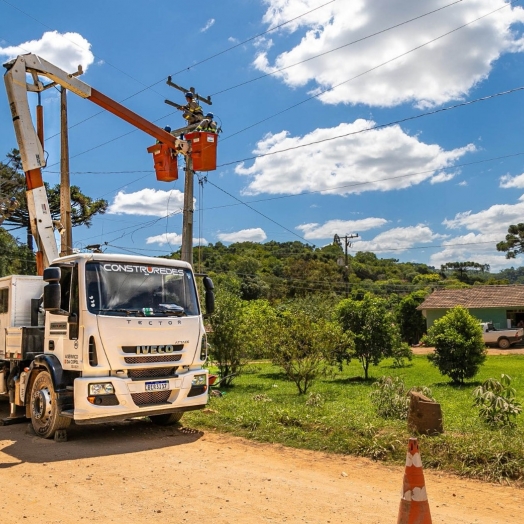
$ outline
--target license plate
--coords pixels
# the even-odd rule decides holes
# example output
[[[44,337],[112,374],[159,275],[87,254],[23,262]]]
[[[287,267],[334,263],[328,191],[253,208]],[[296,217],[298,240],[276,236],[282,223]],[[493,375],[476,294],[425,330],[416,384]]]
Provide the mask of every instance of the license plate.
[[[168,380],[164,380],[162,381],[146,382],[145,385],[145,391],[153,391],[168,390],[169,388],[169,382]]]

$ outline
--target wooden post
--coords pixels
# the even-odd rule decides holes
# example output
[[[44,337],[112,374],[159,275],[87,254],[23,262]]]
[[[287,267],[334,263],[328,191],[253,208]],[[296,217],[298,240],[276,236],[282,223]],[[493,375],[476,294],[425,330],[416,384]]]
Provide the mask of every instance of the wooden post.
[[[69,161],[68,136],[67,113],[67,91],[63,86],[61,89],[61,163],[60,186],[60,220],[63,228],[59,230],[61,239],[60,250],[60,256],[64,256],[72,254],[72,235],[71,212],[70,184]]]
[[[194,180],[193,165],[191,154],[191,151],[186,157],[185,183],[184,190],[183,226],[182,231],[181,260],[187,262],[192,265],[193,261],[193,216],[194,212],[193,205]]]

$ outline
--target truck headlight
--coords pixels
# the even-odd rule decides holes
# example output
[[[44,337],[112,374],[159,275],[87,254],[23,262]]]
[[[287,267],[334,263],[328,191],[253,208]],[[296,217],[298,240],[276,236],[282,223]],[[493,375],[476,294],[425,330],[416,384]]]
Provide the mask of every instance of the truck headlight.
[[[98,395],[108,395],[116,393],[113,386],[111,382],[104,382],[106,383],[101,383],[89,384],[88,390],[89,392],[89,396]]]
[[[201,374],[199,375],[195,375],[192,380],[192,386],[196,386],[207,385],[207,375],[205,374]]]

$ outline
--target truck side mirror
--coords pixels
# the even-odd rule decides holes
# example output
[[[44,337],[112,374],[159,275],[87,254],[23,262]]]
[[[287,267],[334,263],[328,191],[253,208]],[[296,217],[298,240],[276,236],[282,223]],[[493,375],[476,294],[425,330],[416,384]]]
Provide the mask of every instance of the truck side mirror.
[[[205,294],[206,314],[209,315],[213,313],[215,307],[214,286],[213,282],[211,278],[206,275],[203,279],[203,283],[205,290]]]
[[[61,274],[61,269],[58,267],[49,267],[44,270],[43,275],[43,280],[49,283],[44,287],[43,298],[43,309],[54,314],[63,314],[60,307],[61,305],[61,288],[60,284]]]
[[[211,290],[206,290],[205,297],[206,310],[206,314],[209,315],[213,313],[215,308],[215,299],[214,292]]]
[[[43,306],[45,310],[55,314],[57,314],[60,309],[61,301],[61,291],[60,284],[55,281],[49,283],[44,287],[43,298]]]

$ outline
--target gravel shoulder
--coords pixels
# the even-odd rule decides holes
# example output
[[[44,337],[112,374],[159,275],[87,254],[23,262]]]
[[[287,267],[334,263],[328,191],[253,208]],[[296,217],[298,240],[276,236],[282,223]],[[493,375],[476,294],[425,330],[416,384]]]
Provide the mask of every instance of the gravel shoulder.
[[[215,524],[296,523],[334,523],[343,520],[350,523],[389,524],[397,519],[404,468],[387,466],[364,459],[286,448],[279,445],[263,444],[213,432],[201,432],[179,426],[166,428],[154,426],[146,418],[113,425],[73,426],[68,431],[68,442],[60,443],[38,438],[28,430],[28,424],[0,427],[0,473],[3,488],[0,500],[0,520],[3,524],[26,523],[67,524],[80,522],[147,523],[199,523],[211,521]],[[434,524],[509,524],[522,522],[524,491],[516,488],[466,480],[437,472],[425,470],[426,486]],[[0,417],[7,416],[7,405],[0,403]]]

